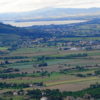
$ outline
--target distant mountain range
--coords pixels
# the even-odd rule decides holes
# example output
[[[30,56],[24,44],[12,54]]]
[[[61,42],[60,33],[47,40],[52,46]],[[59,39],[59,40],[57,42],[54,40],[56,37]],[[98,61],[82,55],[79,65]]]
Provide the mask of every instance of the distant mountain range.
[[[86,19],[95,18],[99,18],[100,14],[100,8],[86,8],[88,9],[84,8],[45,8],[41,9],[33,11],[28,12],[16,13],[1,13],[0,16],[0,21],[43,21],[47,20],[45,21],[58,20],[65,20],[80,19]]]

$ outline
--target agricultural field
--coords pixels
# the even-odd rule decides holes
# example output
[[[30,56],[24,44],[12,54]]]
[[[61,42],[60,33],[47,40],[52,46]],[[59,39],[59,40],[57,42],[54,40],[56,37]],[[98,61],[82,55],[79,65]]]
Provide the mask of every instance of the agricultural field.
[[[8,48],[9,47],[0,47],[0,51],[6,51]]]
[[[47,62],[49,66],[47,67],[49,68],[57,65],[57,66],[62,64],[64,65],[65,63],[68,67],[68,65],[73,66],[92,65],[100,64],[100,52],[99,50],[85,51],[61,51],[57,50],[59,49],[53,48],[50,50],[49,51],[44,48],[42,48],[46,51],[42,51],[38,52],[39,51],[34,51],[34,48],[32,49],[33,48],[29,49],[27,51],[27,48],[25,53],[25,50],[22,54],[22,51],[18,50],[13,52],[14,53],[12,53],[7,56],[11,58],[9,58],[9,62],[14,62],[16,63],[12,63],[7,65],[8,67],[19,68],[33,68],[34,61],[36,61],[36,59],[42,56],[54,58],[52,57],[59,57],[57,58],[67,56],[74,54],[72,55],[76,54],[80,54],[78,53],[82,54],[85,53],[89,55],[86,57],[81,57],[66,59],[45,59],[44,62]],[[18,57],[21,56],[21,58],[15,59],[14,59],[10,57],[15,57],[14,56]],[[19,62],[21,61],[27,61],[25,62]]]
[[[98,37],[72,37],[70,38],[62,38],[59,40],[66,40],[73,41],[86,40],[100,40],[100,38]]]
[[[31,84],[43,82],[44,86],[43,85],[42,89],[55,89],[59,88],[62,91],[69,90],[74,91],[83,89],[89,87],[89,85],[93,83],[100,82],[99,80],[99,76],[94,76],[78,77],[77,74],[93,74],[95,71],[100,70],[99,65],[100,67],[100,50],[59,50],[58,47],[54,46],[50,47],[48,45],[48,47],[22,48],[17,49],[6,54],[0,56],[0,61],[3,62],[7,61],[6,64],[2,65],[1,64],[1,68],[3,65],[5,70],[5,68],[10,68],[19,69],[19,72],[13,72],[13,74],[16,73],[20,74],[21,73],[28,73],[23,76],[12,78],[8,78],[4,80],[0,80],[0,82],[4,82],[12,84],[12,83],[19,84],[23,84],[23,83],[27,84]],[[86,70],[81,71],[76,68],[77,66],[86,68]],[[37,64],[47,63],[47,65],[45,66],[38,67]],[[64,72],[61,73],[62,70],[69,70],[64,73]],[[69,88],[67,87],[70,86],[74,88]],[[43,72],[44,74],[45,75],[41,76]],[[2,48],[0,49],[5,49],[6,51],[6,48]],[[41,88],[37,86],[36,86],[37,88]],[[33,86],[34,89],[36,87],[34,86]],[[87,85],[83,85],[83,83],[85,84]],[[86,56],[83,55],[85,54]],[[75,68],[77,69],[74,69]],[[61,87],[63,88],[60,88]]]
[[[95,24],[95,25],[88,24],[88,26],[86,26],[86,22],[82,24],[77,24],[77,27],[73,25],[71,26],[61,25],[51,26],[53,25],[47,26],[36,26],[25,28],[12,27],[8,25],[7,27],[7,25],[3,28],[11,27],[11,30],[7,31],[10,34],[6,33],[6,34],[1,33],[0,36],[0,94],[2,94],[2,97],[0,99],[5,97],[5,100],[37,100],[37,96],[39,100],[40,100],[40,98],[44,92],[47,92],[47,94],[51,96],[54,91],[53,95],[54,94],[57,93],[56,95],[58,99],[58,97],[63,95],[63,97],[70,96],[74,96],[76,97],[83,96],[87,93],[86,91],[91,94],[98,99],[100,86],[100,49],[99,24]],[[94,96],[91,92],[91,90],[96,91]],[[96,29],[91,30],[90,31],[91,27],[95,27]],[[95,35],[94,31],[96,31]],[[59,99],[57,100],[61,100],[63,99]],[[12,33],[15,32],[15,34]],[[50,92],[51,94],[48,94]]]

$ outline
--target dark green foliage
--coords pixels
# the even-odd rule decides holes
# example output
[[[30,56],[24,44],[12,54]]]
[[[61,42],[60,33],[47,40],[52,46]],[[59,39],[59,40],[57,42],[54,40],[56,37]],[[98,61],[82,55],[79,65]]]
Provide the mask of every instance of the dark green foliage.
[[[34,98],[38,99],[42,97],[42,93],[41,90],[37,89],[37,90],[28,91],[28,95],[32,96],[30,97],[33,98]]]
[[[51,90],[50,89],[42,90],[38,89],[34,90],[28,90],[26,95],[24,95],[25,91],[23,90],[21,90],[17,91],[18,94],[25,97],[26,96],[28,96],[29,99],[33,99],[33,98],[37,100],[41,100],[39,99],[44,96],[44,97],[48,97],[49,99],[50,100],[63,100],[65,97],[70,96],[75,97],[75,98],[79,97],[86,98],[84,97],[86,94],[90,95],[91,99],[93,96],[93,98],[98,99],[100,98],[100,84],[97,83],[92,85],[91,84],[90,88],[85,89],[80,91],[72,92],[70,92],[66,91],[62,92],[57,89]],[[3,94],[5,95],[12,96],[13,92],[7,92],[5,93]],[[6,84],[3,84],[4,87]],[[2,85],[0,82],[1,86],[2,86]],[[24,86],[26,85],[24,84],[23,84]]]
[[[80,54],[71,54],[66,56],[54,57],[45,57],[45,60],[56,59],[71,59],[81,57],[87,57],[89,55],[85,53],[82,54],[78,53]]]
[[[95,72],[96,75],[100,75],[100,70],[96,71]]]
[[[13,59],[24,59],[29,57],[23,56],[13,56],[11,57],[0,57],[0,59],[4,60],[8,61],[6,60]]]
[[[28,88],[29,86],[29,84],[23,84],[25,83],[21,84],[17,84],[13,83],[15,84],[11,83],[13,84],[9,83],[0,83],[0,87],[1,89],[5,89],[10,88],[15,89]]]
[[[12,73],[8,74],[0,74],[0,78],[5,79],[7,79],[19,77],[26,77],[28,75],[26,73],[22,73],[22,74],[17,73],[13,74],[14,73],[10,74]]]

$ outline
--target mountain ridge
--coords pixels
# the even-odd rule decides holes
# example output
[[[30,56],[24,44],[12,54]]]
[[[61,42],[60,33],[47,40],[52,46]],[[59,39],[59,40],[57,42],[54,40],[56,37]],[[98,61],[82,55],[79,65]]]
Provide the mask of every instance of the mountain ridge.
[[[37,20],[41,19],[52,18],[50,19],[55,18],[55,19],[58,18],[69,17],[73,17],[77,16],[75,17],[86,16],[90,16],[88,15],[95,16],[100,15],[100,8],[42,8],[44,9],[40,9],[33,11],[28,12],[16,13],[1,13],[0,15],[0,19],[3,20],[21,20],[34,19],[32,20],[37,19]]]

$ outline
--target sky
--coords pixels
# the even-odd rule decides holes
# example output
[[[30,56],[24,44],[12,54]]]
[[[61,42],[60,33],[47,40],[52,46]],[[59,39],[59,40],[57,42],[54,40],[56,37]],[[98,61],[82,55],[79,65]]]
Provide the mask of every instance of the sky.
[[[100,7],[100,0],[0,0],[0,13],[4,13],[15,12],[25,12],[39,9],[49,7],[53,7],[60,8],[64,7],[65,8],[87,8],[96,7]]]

